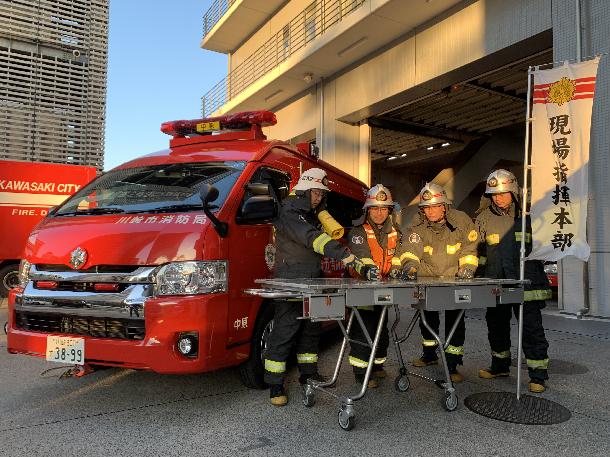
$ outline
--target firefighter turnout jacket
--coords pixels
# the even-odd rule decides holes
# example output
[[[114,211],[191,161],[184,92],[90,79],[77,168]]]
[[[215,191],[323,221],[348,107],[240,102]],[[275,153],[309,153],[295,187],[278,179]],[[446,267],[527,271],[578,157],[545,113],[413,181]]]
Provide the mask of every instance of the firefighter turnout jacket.
[[[520,275],[520,252],[522,233],[522,221],[517,212],[516,204],[513,202],[507,212],[503,212],[484,197],[483,205],[476,219],[476,223],[480,239],[478,251],[481,266],[480,270],[483,276],[488,278],[519,279]],[[525,301],[542,300],[551,299],[551,293],[548,281],[541,261],[535,260],[525,260],[525,278],[532,282],[525,286]],[[527,216],[525,240],[526,256],[531,252],[532,243],[530,218]]]
[[[466,267],[476,271],[478,265],[477,250],[478,233],[473,222],[467,214],[449,206],[445,216],[445,221],[441,223],[430,222],[421,211],[416,214],[403,240],[402,247],[399,258],[404,270],[414,266],[418,271],[418,276],[441,277],[454,278],[460,267]]]
[[[313,278],[321,276],[321,262],[322,256],[343,260],[350,255],[349,250],[322,230],[317,214],[325,208],[325,198],[315,210],[312,209],[309,195],[310,191],[298,191],[288,196],[283,202],[279,215],[273,223],[275,231],[276,243],[276,256],[275,277],[288,278]]]

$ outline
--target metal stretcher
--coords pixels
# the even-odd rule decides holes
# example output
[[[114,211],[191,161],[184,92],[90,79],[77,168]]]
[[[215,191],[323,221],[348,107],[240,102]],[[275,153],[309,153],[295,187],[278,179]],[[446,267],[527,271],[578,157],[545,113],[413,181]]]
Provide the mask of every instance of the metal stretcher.
[[[523,285],[528,281],[480,278],[469,280],[442,278],[421,278],[415,281],[385,280],[374,282],[348,278],[284,279],[257,279],[262,288],[244,290],[247,294],[276,299],[299,298],[303,300],[303,319],[314,321],[336,321],[344,336],[332,377],[326,383],[309,379],[303,390],[303,404],[309,408],[315,404],[314,392],[318,390],[336,398],[340,403],[338,422],[341,429],[350,430],[355,426],[355,413],[354,402],[364,397],[371,374],[375,355],[388,311],[392,305],[395,309],[396,318],[391,328],[391,334],[398,356],[400,369],[394,385],[398,391],[405,392],[410,387],[409,374],[434,383],[445,391],[443,405],[450,412],[458,407],[458,398],[450,378],[444,350],[438,350],[444,373],[444,379],[433,379],[407,370],[400,347],[408,338],[419,318],[435,338],[439,348],[446,348],[450,343],[464,310],[469,309],[493,307],[500,303],[523,303]],[[336,383],[348,344],[361,344],[371,348],[367,369],[359,392],[354,395],[338,395],[327,389]],[[445,341],[427,323],[422,311],[440,311],[461,310]],[[382,306],[374,336],[369,334],[358,309],[364,306]],[[400,306],[412,306],[416,311],[403,336],[397,335],[397,327],[400,320]],[[351,338],[350,333],[355,320],[361,328],[366,341],[359,341]],[[343,321],[346,313],[346,308],[350,311],[346,326]]]

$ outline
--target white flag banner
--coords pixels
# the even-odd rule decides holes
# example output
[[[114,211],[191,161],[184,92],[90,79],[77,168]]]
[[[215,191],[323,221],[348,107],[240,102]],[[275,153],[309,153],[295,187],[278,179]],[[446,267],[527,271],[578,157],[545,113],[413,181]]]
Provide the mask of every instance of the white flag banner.
[[[531,159],[532,171],[531,212],[533,248],[528,258],[555,261],[570,254],[587,262],[591,251],[586,238],[586,223],[587,213],[589,148],[592,108],[599,57],[585,62],[564,65],[558,68],[533,71],[534,79],[532,122],[532,150]]]

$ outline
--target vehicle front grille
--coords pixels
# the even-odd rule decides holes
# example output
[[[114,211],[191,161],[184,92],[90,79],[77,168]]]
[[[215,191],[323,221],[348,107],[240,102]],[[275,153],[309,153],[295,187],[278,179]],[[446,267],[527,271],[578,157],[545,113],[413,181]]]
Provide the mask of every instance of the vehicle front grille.
[[[48,333],[56,333],[78,335],[86,335],[95,337],[134,340],[142,340],[145,335],[145,324],[143,320],[127,319],[115,319],[79,316],[78,317],[49,313],[34,313],[19,311],[16,314],[16,321],[17,327],[24,330]]]

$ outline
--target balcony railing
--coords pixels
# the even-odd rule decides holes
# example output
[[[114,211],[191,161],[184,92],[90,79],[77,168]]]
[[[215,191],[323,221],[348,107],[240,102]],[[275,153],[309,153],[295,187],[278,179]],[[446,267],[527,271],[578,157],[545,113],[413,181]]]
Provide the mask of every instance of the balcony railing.
[[[202,97],[202,110],[204,117],[209,115],[234,98],[253,83],[284,61],[292,54],[307,45],[364,4],[366,0],[318,0],[313,2],[225,77],[220,81]]]
[[[228,10],[237,0],[214,0],[210,7],[203,17],[203,37],[205,38],[209,32],[224,15]]]

